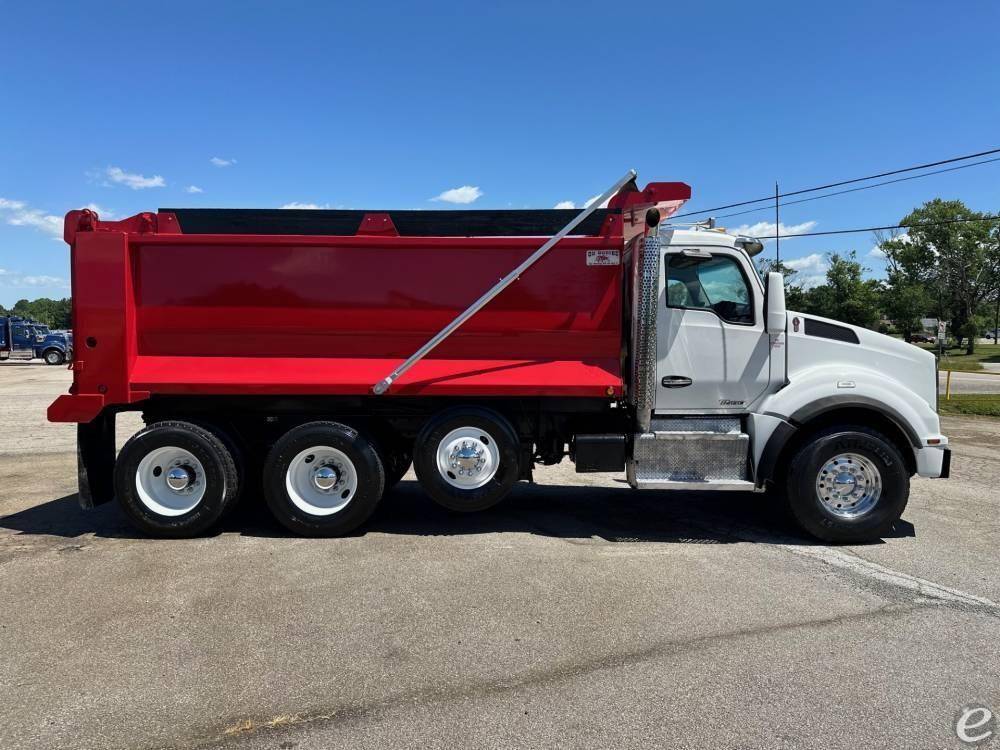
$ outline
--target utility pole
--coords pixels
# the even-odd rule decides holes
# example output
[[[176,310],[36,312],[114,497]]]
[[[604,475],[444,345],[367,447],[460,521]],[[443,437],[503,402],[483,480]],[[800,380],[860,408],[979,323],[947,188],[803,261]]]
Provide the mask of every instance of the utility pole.
[[[775,228],[776,250],[776,263],[780,269],[780,227],[779,204],[779,188],[777,180],[775,186]]]
[[[994,330],[994,344],[996,345],[1000,336],[1000,312],[1000,289],[998,289],[996,293],[997,298],[996,301],[995,319]]]

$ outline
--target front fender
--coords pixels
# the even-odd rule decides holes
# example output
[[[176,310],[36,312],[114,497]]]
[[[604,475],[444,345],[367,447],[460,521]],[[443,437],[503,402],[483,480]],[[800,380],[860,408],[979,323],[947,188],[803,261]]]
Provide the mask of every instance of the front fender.
[[[878,411],[897,425],[915,447],[926,446],[928,439],[942,439],[938,415],[921,397],[899,382],[877,371],[856,367],[851,368],[824,366],[800,373],[783,389],[765,398],[758,407],[762,413],[799,425],[835,409],[849,407],[863,407]]]
[[[794,381],[781,390],[765,398],[760,405],[760,413],[780,420],[778,427],[768,434],[757,465],[758,485],[772,478],[781,452],[801,426],[822,415],[842,408],[864,408],[877,412],[897,426],[912,446],[919,466],[921,455],[927,452],[928,441],[939,441],[934,444],[939,448],[947,445],[947,438],[941,435],[938,415],[923,399],[898,382],[878,372],[864,368],[818,367],[796,376]]]

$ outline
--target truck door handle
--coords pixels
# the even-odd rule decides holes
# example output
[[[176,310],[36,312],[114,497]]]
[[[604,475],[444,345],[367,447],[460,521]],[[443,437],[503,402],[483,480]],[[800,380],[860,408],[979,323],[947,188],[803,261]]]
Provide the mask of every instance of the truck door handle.
[[[693,382],[690,377],[680,376],[664,376],[661,381],[661,385],[666,388],[680,388],[690,386]]]

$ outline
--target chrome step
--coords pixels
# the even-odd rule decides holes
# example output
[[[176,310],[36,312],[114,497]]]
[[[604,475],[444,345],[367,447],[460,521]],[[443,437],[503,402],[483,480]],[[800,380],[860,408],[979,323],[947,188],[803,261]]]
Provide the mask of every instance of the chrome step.
[[[632,457],[626,465],[630,484],[637,488],[737,490],[753,489],[748,463],[749,447],[749,435],[743,432],[739,418],[653,418],[650,432],[639,433],[634,436]]]
[[[754,482],[747,480],[719,480],[715,479],[702,481],[656,481],[637,479],[634,486],[638,489],[663,489],[687,491],[755,491],[756,487]]]

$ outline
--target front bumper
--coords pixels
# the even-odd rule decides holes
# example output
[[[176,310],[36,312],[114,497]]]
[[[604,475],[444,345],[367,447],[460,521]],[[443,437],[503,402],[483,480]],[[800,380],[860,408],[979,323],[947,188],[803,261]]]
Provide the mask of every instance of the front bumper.
[[[916,463],[916,474],[921,477],[936,478],[948,478],[950,474],[951,451],[948,445],[914,448]]]

